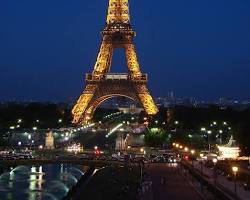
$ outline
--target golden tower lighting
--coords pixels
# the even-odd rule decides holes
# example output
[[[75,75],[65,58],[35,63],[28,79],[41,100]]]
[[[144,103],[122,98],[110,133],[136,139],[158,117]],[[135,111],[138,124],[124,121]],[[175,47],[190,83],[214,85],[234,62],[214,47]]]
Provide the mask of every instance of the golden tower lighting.
[[[130,23],[129,5],[128,0],[109,0],[108,12],[106,21],[106,25],[102,32],[102,41],[96,63],[95,63],[93,72],[90,74],[86,74],[86,85],[84,90],[80,96],[72,111],[73,117],[73,123],[80,124],[85,124],[91,120],[96,109],[101,103],[110,98],[118,96],[123,96],[141,103],[144,109],[148,115],[157,115],[158,109],[149,92],[147,86],[148,78],[147,74],[143,74],[141,71],[137,56],[133,39],[136,34],[133,30]],[[128,73],[119,73],[111,74],[110,72],[113,52],[115,48],[120,48],[124,49],[128,68]]]

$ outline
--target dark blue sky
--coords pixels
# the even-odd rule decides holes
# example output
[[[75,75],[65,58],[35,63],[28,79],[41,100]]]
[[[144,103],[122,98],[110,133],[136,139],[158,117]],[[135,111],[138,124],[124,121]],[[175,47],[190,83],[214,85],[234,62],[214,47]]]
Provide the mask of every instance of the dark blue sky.
[[[170,91],[174,91],[177,96],[192,96],[202,99],[214,100],[222,96],[231,98],[250,99],[250,0],[130,0],[132,23],[137,33],[136,41],[138,55],[142,70],[150,75],[150,88],[155,96],[164,96]],[[84,74],[91,71],[95,62],[101,39],[100,32],[104,25],[108,0],[27,0],[23,1],[17,0],[1,0],[0,6],[0,100],[47,100],[64,101],[77,98],[84,86]],[[126,70],[124,58],[119,50],[115,53],[113,69],[120,72]]]

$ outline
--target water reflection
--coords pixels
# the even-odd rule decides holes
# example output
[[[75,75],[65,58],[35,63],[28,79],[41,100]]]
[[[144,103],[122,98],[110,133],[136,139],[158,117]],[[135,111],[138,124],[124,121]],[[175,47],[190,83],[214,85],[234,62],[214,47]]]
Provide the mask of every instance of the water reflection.
[[[0,176],[0,200],[14,200],[19,199],[26,200],[57,200],[63,198],[67,193],[72,186],[76,184],[79,179],[84,173],[86,168],[81,167],[83,166],[65,165],[52,165],[31,166],[19,166],[13,169],[9,173],[5,173]]]

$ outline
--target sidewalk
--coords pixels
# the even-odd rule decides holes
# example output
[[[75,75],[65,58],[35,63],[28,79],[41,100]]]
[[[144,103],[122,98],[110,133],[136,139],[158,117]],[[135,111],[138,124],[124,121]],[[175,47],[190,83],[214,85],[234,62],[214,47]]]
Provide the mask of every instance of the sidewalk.
[[[235,190],[234,192],[235,188],[234,181],[228,181],[226,177],[221,175],[217,175],[216,180],[216,186],[225,191],[225,189],[234,194]],[[243,186],[238,182],[237,183],[237,195],[240,199],[245,200],[250,200],[250,191],[248,191],[244,190]],[[204,163],[202,167],[203,175],[207,176],[209,181],[214,184],[215,182],[214,175],[214,171],[211,169],[204,166]],[[201,172],[201,164],[198,163],[198,161],[195,161],[194,164],[195,169],[196,169]]]

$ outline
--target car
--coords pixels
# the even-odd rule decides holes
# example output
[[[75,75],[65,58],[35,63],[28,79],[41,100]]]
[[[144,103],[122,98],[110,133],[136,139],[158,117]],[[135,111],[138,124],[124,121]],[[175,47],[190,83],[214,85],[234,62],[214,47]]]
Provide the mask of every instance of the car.
[[[250,182],[246,182],[243,184],[244,190],[250,190]]]
[[[165,160],[164,156],[159,156],[155,157],[153,160],[152,158],[152,162],[158,163],[162,163],[166,162],[166,158]]]
[[[228,181],[232,181],[232,177],[229,173],[226,177]]]

